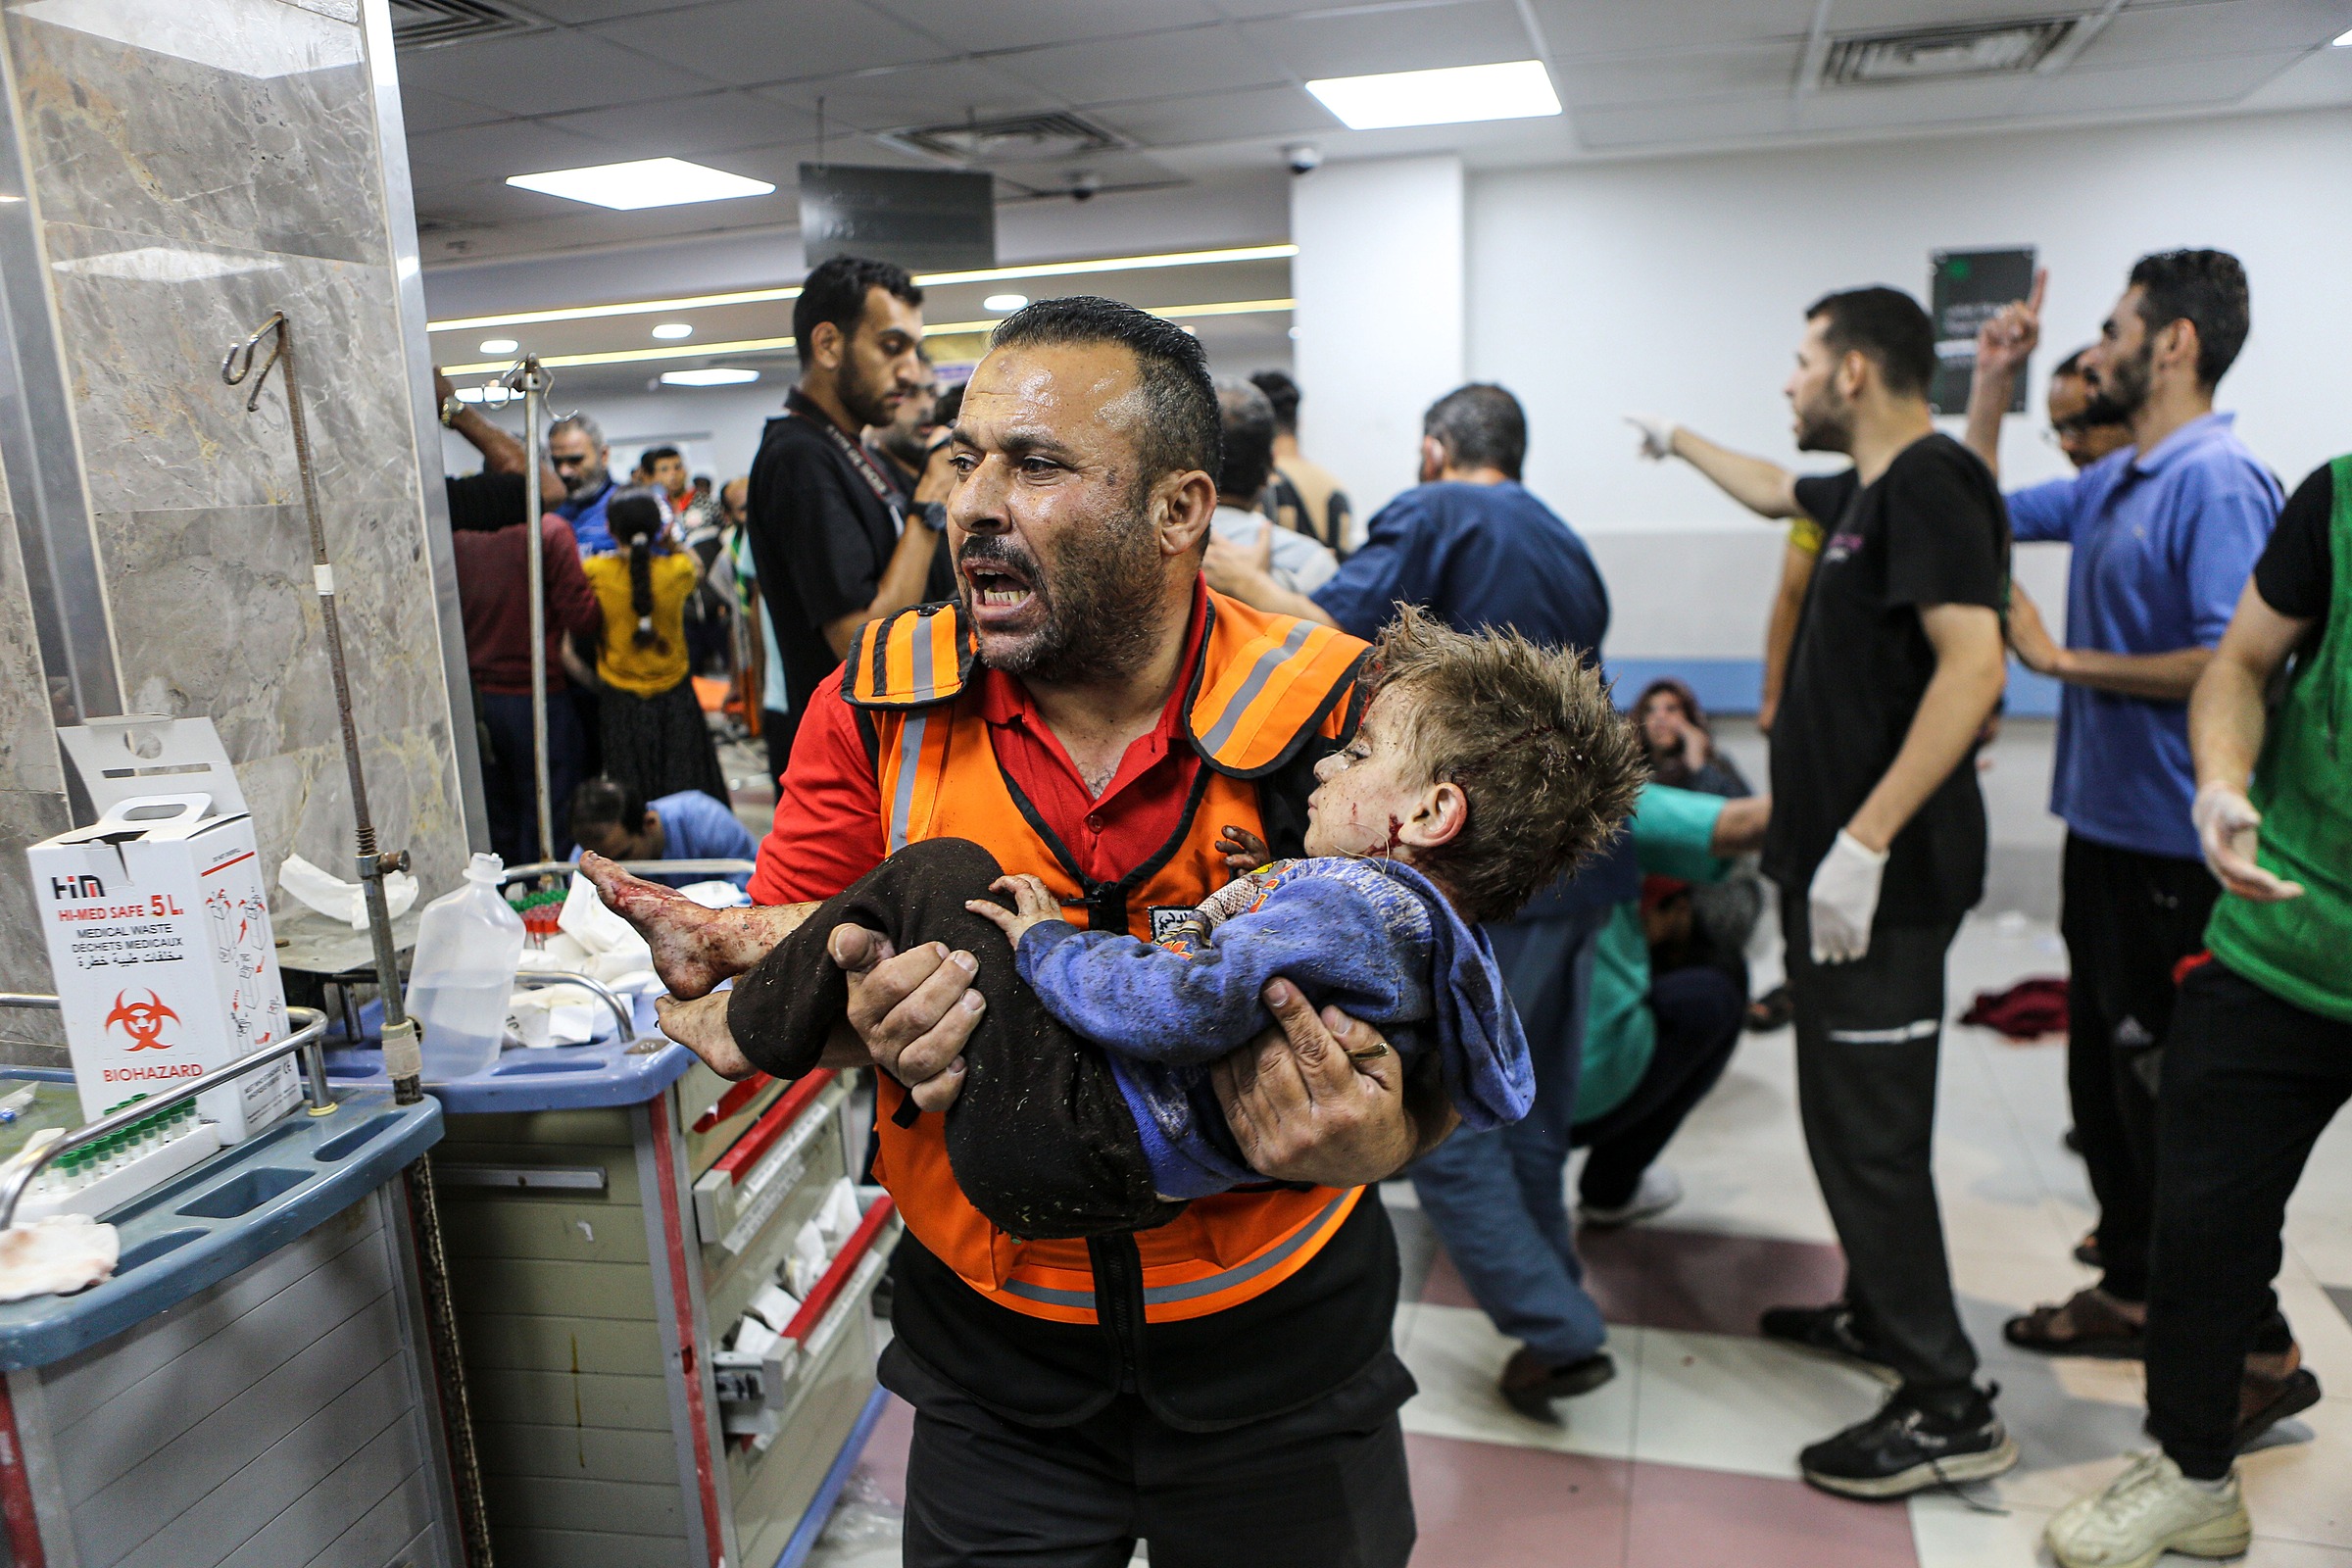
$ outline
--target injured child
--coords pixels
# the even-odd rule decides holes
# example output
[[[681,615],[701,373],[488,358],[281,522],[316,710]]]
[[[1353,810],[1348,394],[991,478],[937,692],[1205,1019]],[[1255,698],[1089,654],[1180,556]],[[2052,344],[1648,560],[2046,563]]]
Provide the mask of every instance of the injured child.
[[[1210,1066],[1269,1027],[1262,993],[1276,977],[1380,1030],[1410,1077],[1434,1073],[1465,1126],[1487,1130],[1519,1119],[1534,1096],[1527,1046],[1480,922],[1506,918],[1617,831],[1642,779],[1640,746],[1597,674],[1571,653],[1540,649],[1509,632],[1465,636],[1407,610],[1381,637],[1371,667],[1372,696],[1350,744],[1318,764],[1301,858],[1271,861],[1249,829],[1228,825],[1221,846],[1237,878],[1194,910],[1154,910],[1154,941],[1071,924],[1061,911],[1079,906],[1032,875],[1005,876],[988,849],[958,838],[912,843],[823,905],[693,915],[593,856],[581,862],[613,908],[648,933],[666,979],[706,990],[726,970],[739,974],[725,1015],[737,1048],[754,1066],[787,1079],[811,1071],[847,1008],[848,977],[827,951],[834,929],[846,923],[881,932],[899,953],[932,941],[973,955],[986,1010],[965,1048],[967,1082],[947,1114],[946,1143],[959,1188],[992,1222],[1016,1238],[1060,1238],[1147,1228],[1169,1220],[1185,1201],[1265,1179],[1249,1167],[1210,1084]],[[671,918],[717,925],[701,944],[682,940]]]

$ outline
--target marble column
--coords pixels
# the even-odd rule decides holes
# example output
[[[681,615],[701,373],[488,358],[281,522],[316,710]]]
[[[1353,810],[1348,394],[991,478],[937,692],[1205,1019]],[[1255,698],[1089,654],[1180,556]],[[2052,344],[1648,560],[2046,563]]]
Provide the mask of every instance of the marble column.
[[[237,769],[268,862],[293,852],[344,873],[352,852],[352,821],[282,381],[273,376],[256,414],[219,376],[224,350],[279,309],[291,319],[372,807],[383,843],[412,850],[428,896],[455,884],[479,817],[479,789],[437,464],[408,186],[381,0],[0,0],[7,93],[66,394],[70,429],[45,431],[43,465],[77,464],[85,515],[52,506],[44,524],[93,533],[122,710],[212,717]],[[26,573],[13,526],[0,547],[0,986],[50,988],[27,899],[21,846],[66,825],[63,784],[49,728],[57,670],[43,670],[41,612],[88,623],[98,597],[60,609]],[[25,1050],[24,1020],[0,1013],[0,1056]],[[9,464],[11,494],[29,482]]]

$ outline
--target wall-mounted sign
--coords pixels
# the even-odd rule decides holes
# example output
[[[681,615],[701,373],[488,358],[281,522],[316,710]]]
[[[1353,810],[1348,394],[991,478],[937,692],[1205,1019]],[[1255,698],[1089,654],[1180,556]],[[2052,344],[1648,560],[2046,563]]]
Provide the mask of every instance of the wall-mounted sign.
[[[911,271],[983,270],[996,267],[993,179],[985,172],[805,164],[799,170],[802,238],[807,265],[811,268],[836,255],[857,255],[894,262]]]
[[[1973,377],[1978,328],[2004,306],[2029,296],[2037,254],[2034,247],[2008,249],[1932,252],[1931,312],[1937,340],[1937,368],[1929,397],[1936,414],[1956,415],[1965,412]],[[2024,413],[2026,377],[2021,373],[2014,386],[2009,413]]]

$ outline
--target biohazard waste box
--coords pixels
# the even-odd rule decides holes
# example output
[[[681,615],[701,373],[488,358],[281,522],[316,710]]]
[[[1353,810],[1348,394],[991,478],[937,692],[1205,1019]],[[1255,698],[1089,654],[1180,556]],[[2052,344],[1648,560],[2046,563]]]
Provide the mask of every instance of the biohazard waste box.
[[[30,869],[83,1111],[94,1119],[137,1098],[204,1075],[285,1036],[289,1026],[254,830],[230,764],[209,720],[133,716],[58,731],[96,821],[30,847]],[[283,1115],[301,1100],[293,1062],[282,1061],[198,1098],[199,1110],[232,1144]]]

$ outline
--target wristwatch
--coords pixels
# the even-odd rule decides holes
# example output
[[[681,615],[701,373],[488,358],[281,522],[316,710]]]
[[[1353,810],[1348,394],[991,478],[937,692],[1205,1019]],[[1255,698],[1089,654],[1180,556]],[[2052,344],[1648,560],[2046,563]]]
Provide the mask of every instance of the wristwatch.
[[[439,422],[445,427],[450,427],[466,408],[466,404],[454,394],[440,402]]]
[[[947,510],[944,503],[936,501],[918,503],[916,510],[923,525],[936,532],[944,532],[947,524]]]

